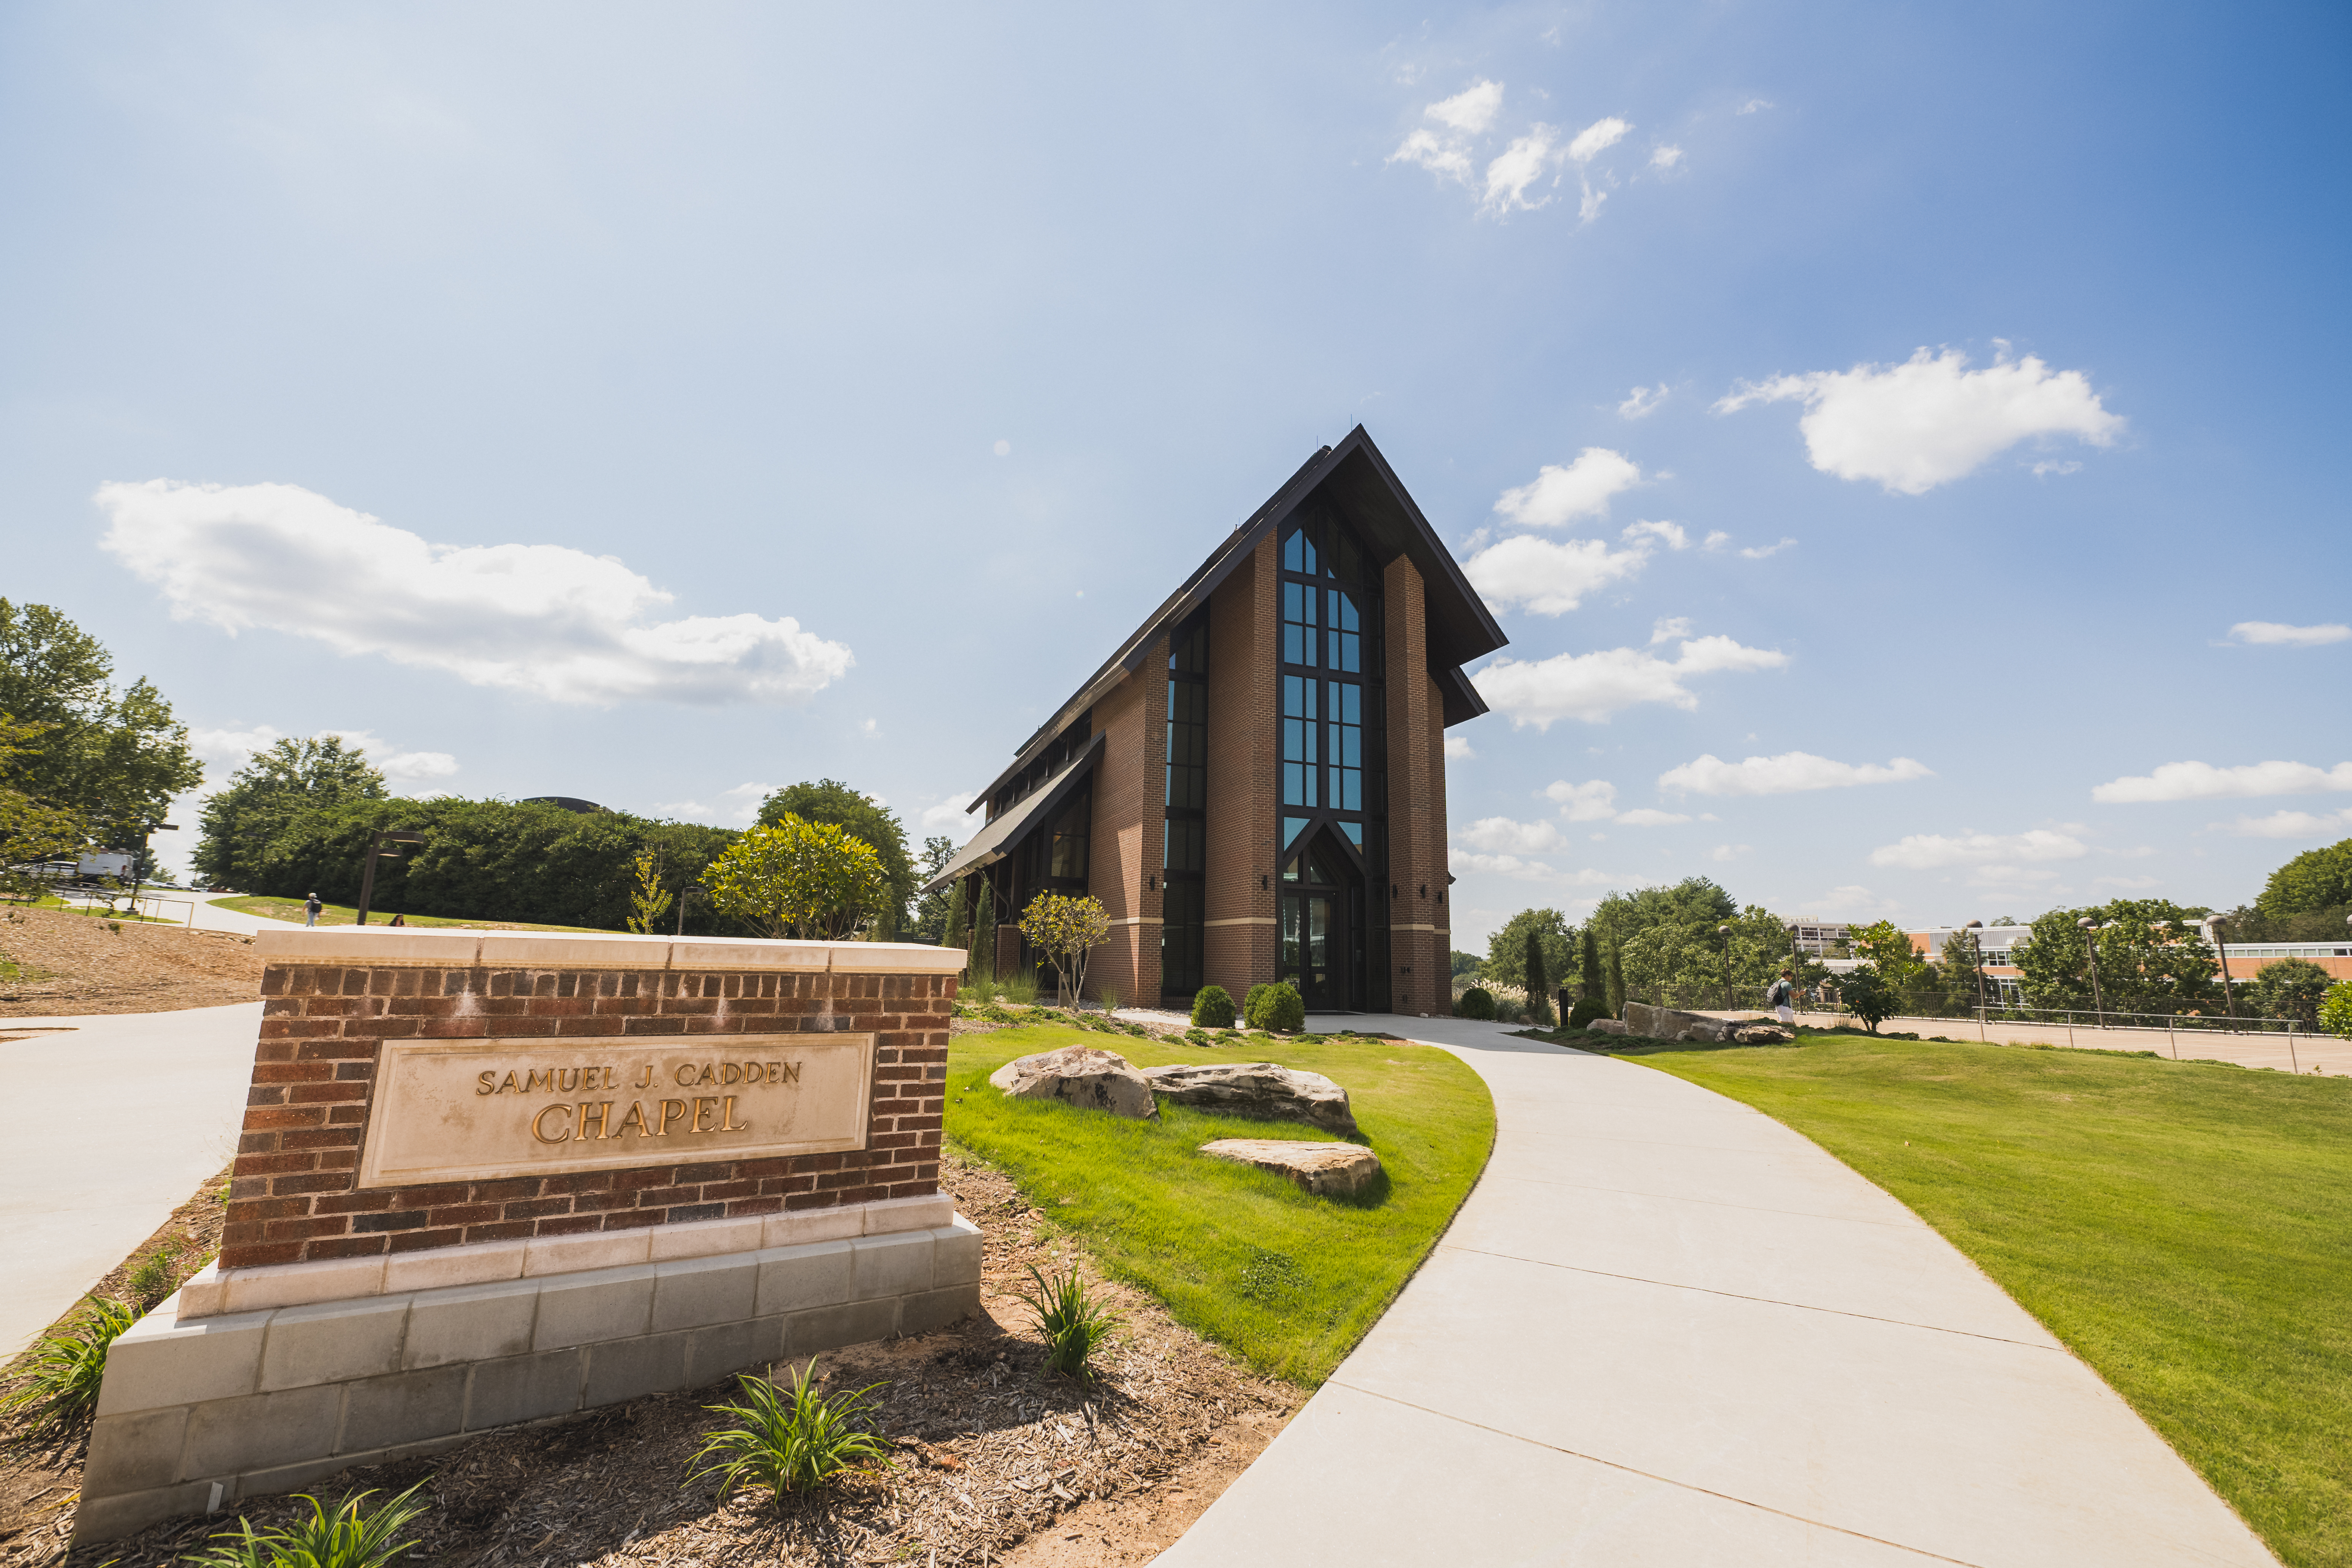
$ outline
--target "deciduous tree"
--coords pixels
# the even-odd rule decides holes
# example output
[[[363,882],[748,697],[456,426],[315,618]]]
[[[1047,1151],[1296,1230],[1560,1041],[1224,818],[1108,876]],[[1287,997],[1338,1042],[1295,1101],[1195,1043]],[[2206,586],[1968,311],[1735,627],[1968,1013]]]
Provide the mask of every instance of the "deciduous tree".
[[[1111,922],[1102,904],[1094,898],[1040,892],[1031,900],[1018,922],[1023,934],[1032,945],[1045,953],[1057,974],[1057,1002],[1066,1006],[1082,998],[1087,961],[1090,950],[1108,937]]]
[[[812,824],[786,812],[778,822],[753,827],[712,863],[703,878],[715,910],[755,924],[772,935],[841,941],[883,912],[892,893],[888,876],[874,847],[835,824]]]
[[[43,727],[17,760],[15,788],[37,801],[79,813],[103,845],[134,850],[143,846],[147,826],[162,821],[171,798],[201,784],[205,773],[168,702],[145,678],[117,688],[112,658],[102,646],[52,606],[0,601],[0,716]]]
[[[358,747],[350,746],[339,735],[324,734],[308,738],[282,738],[252,753],[226,786],[205,800],[201,817],[201,837],[191,860],[198,878],[247,891],[261,891],[265,864],[278,838],[303,816],[328,806],[388,798],[385,779]]]
[[[877,910],[878,939],[895,941],[908,922],[908,906],[918,884],[900,819],[882,804],[839,781],[828,779],[793,784],[772,794],[761,805],[759,820],[764,826],[778,825],[787,814],[815,825],[837,825],[875,849],[887,879],[887,892]]]

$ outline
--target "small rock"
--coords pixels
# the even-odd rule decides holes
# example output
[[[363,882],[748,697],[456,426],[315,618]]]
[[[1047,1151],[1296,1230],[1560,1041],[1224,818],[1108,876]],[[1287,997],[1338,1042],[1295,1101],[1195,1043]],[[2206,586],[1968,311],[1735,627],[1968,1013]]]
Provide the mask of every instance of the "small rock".
[[[1732,1037],[1737,1043],[1746,1045],[1774,1045],[1790,1043],[1795,1037],[1791,1031],[1779,1025],[1770,1023],[1754,1023],[1738,1026],[1732,1032]]]
[[[1174,1065],[1149,1069],[1144,1074],[1154,1090],[1181,1104],[1244,1118],[1299,1121],[1347,1137],[1358,1132],[1347,1091],[1328,1077],[1265,1062],[1236,1064]]]
[[[1279,1140],[1224,1139],[1201,1145],[1201,1152],[1210,1157],[1242,1163],[1286,1176],[1312,1195],[1350,1196],[1361,1193],[1381,1172],[1380,1161],[1370,1151],[1357,1144],[1338,1142],[1308,1142]]]
[[[1607,1018],[1594,1018],[1585,1026],[1589,1031],[1625,1037],[1629,1032],[1628,1025],[1622,1020]]]
[[[1073,1046],[1013,1059],[991,1075],[990,1083],[1012,1097],[1057,1100],[1082,1109],[1098,1110],[1129,1119],[1157,1120],[1160,1112],[1150,1081],[1122,1056],[1086,1046]]]

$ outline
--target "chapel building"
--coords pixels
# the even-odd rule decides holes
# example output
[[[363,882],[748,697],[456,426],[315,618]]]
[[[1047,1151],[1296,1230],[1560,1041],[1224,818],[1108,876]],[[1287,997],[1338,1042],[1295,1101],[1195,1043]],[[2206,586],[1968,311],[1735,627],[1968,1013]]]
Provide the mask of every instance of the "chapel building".
[[[1219,984],[1239,1003],[1254,983],[1289,980],[1312,1011],[1444,1015],[1451,1004],[1444,731],[1487,710],[1462,667],[1503,647],[1507,639],[1362,426],[1318,451],[1204,562],[1035,732],[973,803],[986,822],[926,889],[964,881],[969,910],[985,882],[998,920],[995,972],[1002,975],[1038,964],[1013,922],[1039,890],[1093,894],[1116,923],[1087,963],[1088,994],[1116,992],[1122,1004],[1186,1009],[1202,984]]]

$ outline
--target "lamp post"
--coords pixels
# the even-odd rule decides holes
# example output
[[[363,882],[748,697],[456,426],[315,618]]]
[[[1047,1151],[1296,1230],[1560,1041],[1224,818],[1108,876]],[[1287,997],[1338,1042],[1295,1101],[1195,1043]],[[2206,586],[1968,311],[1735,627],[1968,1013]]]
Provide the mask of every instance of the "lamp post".
[[[1724,1007],[1727,1012],[1734,1010],[1730,965],[1728,956],[1728,937],[1732,929],[1728,923],[1717,925],[1717,933],[1720,940],[1722,953],[1724,982]]]
[[[1790,1001],[1792,1008],[1796,999],[1796,983],[1801,979],[1803,969],[1801,952],[1799,943],[1799,926],[1792,921],[1787,928],[1791,942],[1791,959],[1790,973],[1792,981]]]
[[[2222,932],[2223,921],[2220,915],[2209,917],[2208,925],[2213,936],[2222,978],[2226,1015],[2234,1022],[2235,1017],[2232,987],[2227,962],[2226,942]]]
[[[400,850],[386,847],[390,845],[420,844],[425,841],[425,836],[420,832],[405,830],[381,830],[373,836],[364,864],[361,894],[354,924],[363,926],[368,922],[377,858],[400,858]]]
[[[1971,964],[1976,979],[1976,986],[1979,995],[1979,1008],[1980,1041],[1986,1040],[1986,1005],[1981,950],[1977,938],[1970,936]],[[1961,929],[1972,932],[1982,930],[1982,921],[1973,919]]]
[[[2095,994],[2095,1005],[2101,1027],[2105,1026],[2103,992],[2098,973],[2096,945],[2096,933],[2101,928],[2091,919],[2086,917],[2077,921],[2078,927],[2085,931],[2090,970]]]

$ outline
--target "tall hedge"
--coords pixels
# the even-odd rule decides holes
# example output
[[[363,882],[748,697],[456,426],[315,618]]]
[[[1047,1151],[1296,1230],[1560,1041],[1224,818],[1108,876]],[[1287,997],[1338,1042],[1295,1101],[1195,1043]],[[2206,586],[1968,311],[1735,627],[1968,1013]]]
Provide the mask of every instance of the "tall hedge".
[[[725,829],[650,820],[618,812],[572,813],[551,805],[443,798],[354,801],[302,814],[282,826],[254,857],[251,892],[297,898],[315,890],[330,902],[354,903],[360,893],[364,856],[373,833],[387,828],[420,830],[426,839],[395,859],[379,859],[372,903],[374,911],[623,930],[626,921],[634,858],[643,847],[662,857],[664,885],[675,889],[694,879],[737,836]],[[694,900],[685,915],[685,929],[693,934],[752,934]]]

